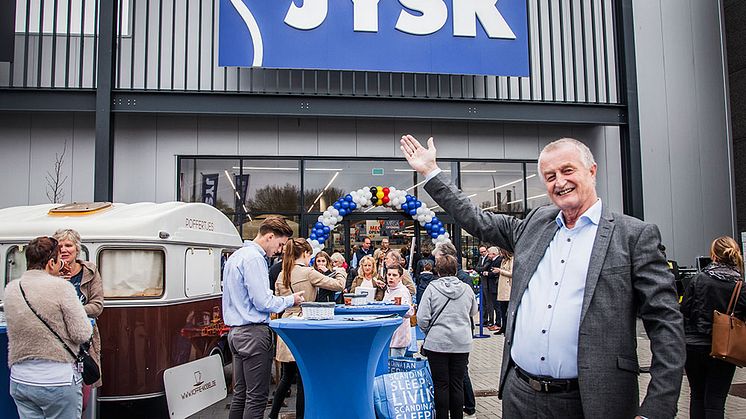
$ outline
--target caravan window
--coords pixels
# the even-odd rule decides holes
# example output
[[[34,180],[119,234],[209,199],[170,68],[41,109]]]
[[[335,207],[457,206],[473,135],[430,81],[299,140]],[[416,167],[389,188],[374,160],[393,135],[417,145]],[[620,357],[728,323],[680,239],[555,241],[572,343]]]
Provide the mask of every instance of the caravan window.
[[[5,282],[6,284],[15,279],[17,279],[28,269],[24,252],[25,248],[25,245],[12,245],[8,251],[6,259],[6,273]],[[88,249],[84,246],[82,246],[82,255],[78,256],[83,260],[88,260]]]
[[[160,297],[164,291],[165,255],[163,251],[154,249],[105,249],[100,252],[98,268],[103,280],[104,298]]]
[[[185,261],[185,292],[188,297],[192,297],[212,294],[216,292],[216,269],[215,258],[211,249],[203,248],[190,248],[186,250]]]

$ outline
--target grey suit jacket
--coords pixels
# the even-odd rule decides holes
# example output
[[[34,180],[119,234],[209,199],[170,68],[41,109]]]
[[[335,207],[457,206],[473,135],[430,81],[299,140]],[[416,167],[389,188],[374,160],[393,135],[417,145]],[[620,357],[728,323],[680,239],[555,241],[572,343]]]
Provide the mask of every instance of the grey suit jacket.
[[[685,349],[682,317],[679,311],[673,277],[660,250],[660,234],[656,226],[625,215],[614,214],[604,207],[592,250],[581,313],[578,349],[578,377],[584,416],[588,418],[633,418],[636,414],[651,418],[675,418],[685,359]],[[471,234],[514,253],[513,280],[499,389],[501,397],[506,375],[512,365],[510,355],[518,306],[531,278],[558,228],[555,219],[560,210],[553,205],[540,207],[530,212],[524,220],[481,211],[441,173],[427,183],[424,188],[436,202]],[[639,405],[636,318],[641,317],[650,340],[653,357],[650,369],[651,379],[643,404]]]

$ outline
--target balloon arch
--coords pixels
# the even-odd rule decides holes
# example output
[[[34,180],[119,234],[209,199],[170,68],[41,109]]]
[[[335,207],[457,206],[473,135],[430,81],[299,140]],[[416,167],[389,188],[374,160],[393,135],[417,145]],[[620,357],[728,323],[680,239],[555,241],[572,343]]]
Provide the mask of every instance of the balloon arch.
[[[403,190],[399,190],[394,187],[374,186],[370,187],[364,187],[351,192],[340,198],[326,209],[314,225],[309,235],[309,242],[313,249],[313,255],[322,250],[331,233],[339,222],[347,215],[358,209],[362,209],[372,206],[382,206],[399,209],[423,226],[435,245],[450,241],[450,237],[443,224],[432,211],[422,202],[412,195]]]

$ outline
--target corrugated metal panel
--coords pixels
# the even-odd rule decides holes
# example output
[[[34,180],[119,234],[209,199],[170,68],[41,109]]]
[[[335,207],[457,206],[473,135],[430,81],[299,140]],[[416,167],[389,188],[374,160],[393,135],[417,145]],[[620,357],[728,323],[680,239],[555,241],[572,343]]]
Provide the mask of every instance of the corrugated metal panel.
[[[431,98],[502,101],[532,101],[615,104],[621,101],[617,91],[616,20],[614,13],[616,0],[527,0],[529,20],[531,77],[513,77],[309,70],[283,70],[252,68],[226,68],[217,66],[217,32],[219,0],[119,0],[115,89],[314,95]],[[17,33],[16,60],[12,64],[0,63],[0,86],[47,88],[95,88],[96,44],[92,29],[97,28],[98,4],[97,0],[17,0],[21,32]]]

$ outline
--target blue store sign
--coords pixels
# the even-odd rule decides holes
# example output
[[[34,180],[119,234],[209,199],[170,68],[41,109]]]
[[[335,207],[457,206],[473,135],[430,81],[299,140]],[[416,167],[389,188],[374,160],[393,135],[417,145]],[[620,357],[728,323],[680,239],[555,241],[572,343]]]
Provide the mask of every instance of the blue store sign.
[[[322,69],[517,76],[529,76],[527,15],[526,0],[231,0],[220,0],[219,66],[230,66],[302,69]]]

